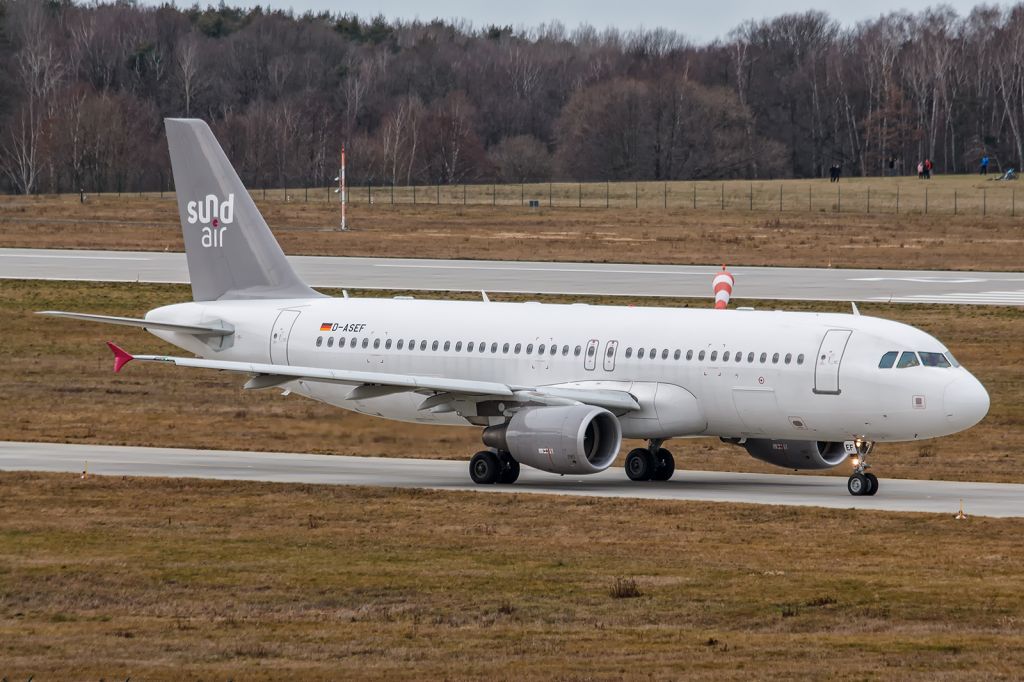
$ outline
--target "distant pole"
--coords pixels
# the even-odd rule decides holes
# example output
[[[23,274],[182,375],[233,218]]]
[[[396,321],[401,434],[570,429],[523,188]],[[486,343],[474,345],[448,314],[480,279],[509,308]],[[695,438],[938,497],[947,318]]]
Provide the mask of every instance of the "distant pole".
[[[928,189],[926,186],[925,190],[924,203],[924,212],[926,216],[928,212]]]
[[[867,213],[869,213],[870,215],[871,210],[870,205],[871,207],[870,201],[871,195],[871,191],[869,186],[867,189]]]
[[[394,180],[393,180],[391,185],[390,192],[390,201],[392,206],[394,205],[395,201],[395,187]]]
[[[551,182],[549,180],[549,208],[553,207],[553,187]]]
[[[808,190],[808,210],[810,213],[813,209],[812,204],[812,186],[809,185]]]
[[[781,213],[783,210],[783,188],[781,183],[780,182],[779,189],[779,212]]]
[[[1015,217],[1015,187],[1012,191],[1011,196],[1011,217]]]
[[[749,192],[749,203],[748,205],[750,210],[752,211],[752,203],[753,191],[753,187],[752,183],[750,183]]]
[[[463,188],[463,199],[464,207],[467,203],[467,187],[464,183]]]
[[[666,181],[664,184],[664,187],[663,208],[667,209],[668,184]]]
[[[344,145],[342,144],[340,156],[340,166],[338,178],[339,183],[339,187],[338,191],[340,196],[341,210],[341,215],[340,230],[344,232],[348,230],[346,212],[347,203],[346,186],[346,154]]]
[[[987,188],[983,188],[983,217],[987,215]]]
[[[582,208],[582,183],[578,183],[578,208]]]
[[[606,181],[606,209],[609,208],[610,204],[610,181]]]
[[[697,207],[697,188],[695,182],[692,186],[692,208],[695,210]]]
[[[958,197],[957,190],[954,190],[954,215],[958,215]]]
[[[439,205],[440,203],[440,186],[439,182],[436,186],[436,204]]]
[[[372,184],[368,179],[367,184],[367,195],[368,205],[372,205],[373,201],[372,196]]]
[[[521,206],[525,206],[525,185],[522,181],[521,184]]]
[[[897,184],[896,197],[896,212],[897,216],[899,214],[900,206],[900,186],[901,185]]]
[[[724,182],[721,186],[720,203],[720,210],[724,210]]]
[[[417,202],[417,189],[415,183],[413,186],[413,192],[414,206]]]
[[[308,186],[304,186],[304,202],[308,204]]]
[[[638,181],[635,185],[634,193],[635,197],[635,208],[638,208],[639,200],[638,196],[639,190],[639,188]]]

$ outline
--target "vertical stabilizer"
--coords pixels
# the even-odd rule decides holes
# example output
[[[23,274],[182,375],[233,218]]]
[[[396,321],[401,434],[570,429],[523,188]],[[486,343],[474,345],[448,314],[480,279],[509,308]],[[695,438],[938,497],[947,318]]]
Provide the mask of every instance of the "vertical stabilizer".
[[[194,300],[301,298],[321,296],[299,279],[207,124],[199,119],[165,119],[165,125]]]

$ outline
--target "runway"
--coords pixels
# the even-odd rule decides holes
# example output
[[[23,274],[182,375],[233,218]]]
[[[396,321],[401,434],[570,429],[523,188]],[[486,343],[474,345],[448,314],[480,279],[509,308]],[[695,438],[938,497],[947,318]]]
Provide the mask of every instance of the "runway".
[[[301,277],[314,287],[427,291],[485,291],[499,293],[677,297],[711,299],[711,278],[718,268],[701,266],[397,259],[294,256],[289,258]],[[970,272],[744,267],[729,267],[736,278],[735,299],[803,300],[1024,306],[1024,272]],[[0,278],[120,282],[187,283],[189,279],[183,253],[12,249],[0,249]]]
[[[512,486],[476,486],[469,481],[467,462],[418,459],[378,458],[299,454],[9,442],[0,442],[0,470],[33,470],[80,475],[86,466],[91,475],[182,477],[315,484],[374,486],[496,493],[523,493],[688,501],[725,502],[932,513],[955,515],[962,499],[968,516],[1024,517],[1024,484],[1011,484],[883,479],[876,497],[854,497],[847,494],[845,477],[802,475],[772,475],[678,470],[673,480],[663,483],[633,483],[619,467],[591,476],[558,476],[523,467],[519,482]]]

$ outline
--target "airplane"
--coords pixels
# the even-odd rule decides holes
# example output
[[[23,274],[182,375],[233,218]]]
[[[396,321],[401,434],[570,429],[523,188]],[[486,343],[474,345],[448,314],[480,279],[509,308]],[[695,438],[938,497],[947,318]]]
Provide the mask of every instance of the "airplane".
[[[165,119],[165,124],[194,301],[153,308],[141,319],[44,310],[45,315],[140,327],[195,356],[132,355],[111,342],[115,373],[133,360],[245,374],[245,389],[277,389],[346,409],[391,420],[479,427],[485,447],[469,460],[469,475],[476,484],[513,484],[523,465],[561,475],[597,474],[617,458],[623,438],[643,439],[648,446],[631,450],[625,460],[625,472],[632,481],[669,481],[675,470],[674,455],[663,445],[670,439],[715,436],[772,465],[795,470],[831,469],[850,459],[854,467],[846,485],[851,495],[875,495],[880,484],[867,463],[875,443],[924,440],[956,433],[977,424],[988,412],[990,398],[982,384],[935,337],[906,324],[858,314],[493,302],[372,298],[331,298],[310,288],[297,276],[206,122],[195,119]]]

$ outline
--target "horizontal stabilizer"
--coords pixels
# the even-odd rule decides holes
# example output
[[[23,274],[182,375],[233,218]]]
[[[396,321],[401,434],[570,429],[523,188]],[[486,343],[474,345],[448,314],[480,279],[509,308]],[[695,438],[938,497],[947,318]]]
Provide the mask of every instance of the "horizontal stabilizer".
[[[187,325],[144,319],[58,311],[40,311],[36,314],[80,320],[86,321],[137,327],[148,329],[183,333],[200,336],[227,336],[234,333],[234,329],[228,325],[218,326]]]

